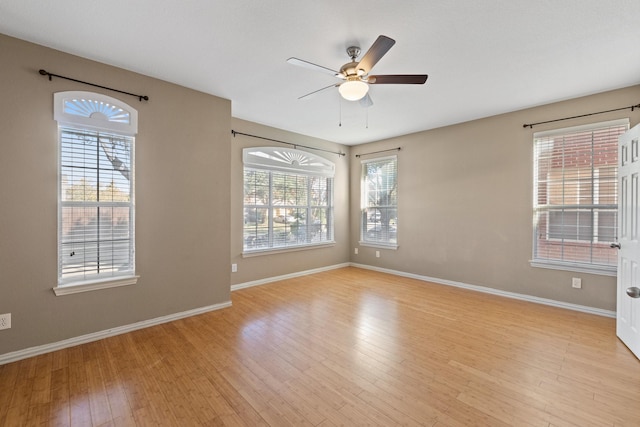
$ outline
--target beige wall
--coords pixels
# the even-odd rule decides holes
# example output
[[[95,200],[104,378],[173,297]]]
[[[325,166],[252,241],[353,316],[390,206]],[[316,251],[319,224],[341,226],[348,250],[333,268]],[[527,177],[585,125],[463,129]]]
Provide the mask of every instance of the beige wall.
[[[229,265],[230,137],[231,106],[230,101],[0,35],[0,231],[0,313],[12,313],[12,329],[0,331],[0,354],[54,342],[144,320],[230,301],[230,278]],[[58,297],[52,291],[57,279],[57,126],[53,118],[53,92],[68,90],[96,91],[120,99],[139,110],[139,132],[136,139],[136,228],[137,272],[141,277],[136,285]],[[37,73],[40,68],[59,74],[149,96],[151,101],[141,103],[135,98],[56,78],[51,81]]]
[[[375,248],[360,247],[358,256],[351,253],[352,262],[453,281],[609,310],[616,310],[615,278],[611,277],[533,268],[529,264],[532,254],[532,136],[533,132],[619,118],[630,117],[632,127],[640,121],[640,111],[627,110],[523,129],[523,124],[634,105],[640,98],[640,85],[629,88],[492,117],[360,146],[353,147],[351,159],[351,195],[360,195],[360,161],[354,155],[400,146],[402,150],[398,153],[399,183],[399,248],[395,251],[381,249],[381,258],[375,258]],[[351,245],[358,248],[359,234],[359,200],[357,196],[351,199]],[[571,277],[582,277],[583,288],[579,290],[571,288]]]
[[[345,263],[349,261],[349,147],[281,130],[234,118],[231,127],[238,132],[320,148],[330,151],[348,153],[341,157],[337,155],[316,150],[306,150],[335,162],[336,172],[334,180],[335,192],[334,196],[335,236],[336,244],[326,247],[247,257],[242,256],[243,240],[243,177],[242,148],[261,146],[283,146],[285,145],[240,135],[232,139],[231,153],[231,262],[238,264],[238,273],[232,273],[231,281],[233,285],[319,268]]]

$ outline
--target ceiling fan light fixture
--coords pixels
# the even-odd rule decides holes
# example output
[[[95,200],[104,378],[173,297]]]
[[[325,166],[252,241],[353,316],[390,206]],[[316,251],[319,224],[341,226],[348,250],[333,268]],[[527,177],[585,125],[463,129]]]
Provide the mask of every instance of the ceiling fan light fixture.
[[[340,84],[338,90],[342,97],[347,100],[352,101],[356,101],[362,99],[367,93],[369,89],[368,84],[362,81],[358,80],[350,80]]]

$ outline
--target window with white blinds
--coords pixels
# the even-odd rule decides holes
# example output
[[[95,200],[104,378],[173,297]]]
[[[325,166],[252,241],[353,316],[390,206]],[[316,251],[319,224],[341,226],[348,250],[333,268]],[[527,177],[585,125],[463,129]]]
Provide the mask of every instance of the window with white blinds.
[[[131,122],[131,111],[126,104],[119,105],[117,100],[99,94],[66,92],[64,97],[57,96],[56,118],[59,123],[59,144],[58,289],[68,286],[104,284],[112,281],[118,285],[135,283],[134,185],[134,137],[121,131]],[[109,131],[109,123],[116,123],[115,129],[120,132]],[[123,278],[134,278],[128,282]]]
[[[629,120],[620,120],[538,133],[534,133],[534,201],[533,218],[534,228],[532,265],[537,266],[614,275],[617,267],[617,252],[609,246],[617,239],[617,191],[618,137],[629,129]]]
[[[60,283],[133,274],[134,268],[133,209],[133,188],[131,180],[131,165],[133,138],[129,137],[71,128],[60,128],[60,174],[61,178],[60,203],[60,237],[59,241],[60,265]]]
[[[271,147],[257,147],[243,149],[244,179],[243,213],[244,217],[243,240],[243,253],[248,254],[334,243],[333,186],[335,167],[333,163],[328,160],[302,150]]]
[[[398,215],[397,200],[397,190],[398,186],[397,177],[397,156],[388,157],[362,161],[362,180],[361,187],[362,191],[361,202],[361,235],[360,244],[365,245],[383,246],[396,248],[398,243],[397,236]]]

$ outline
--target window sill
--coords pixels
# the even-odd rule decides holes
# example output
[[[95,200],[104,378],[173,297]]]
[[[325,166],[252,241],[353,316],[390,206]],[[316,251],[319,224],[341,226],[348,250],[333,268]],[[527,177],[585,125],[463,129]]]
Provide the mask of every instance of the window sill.
[[[532,267],[549,269],[567,271],[599,275],[615,277],[617,276],[617,267],[593,266],[587,266],[569,263],[553,262],[538,260],[533,260],[529,262]]]
[[[273,248],[242,252],[242,258],[266,255],[298,251],[316,249],[335,246],[335,241],[330,241],[330,242],[307,245],[291,247]]]
[[[139,276],[124,276],[126,277],[112,278],[104,280],[98,280],[81,282],[65,285],[60,285],[53,288],[53,290],[56,296],[60,296],[98,290],[130,285],[136,284]]]
[[[393,250],[397,250],[399,246],[396,244],[387,244],[380,242],[381,243],[371,242],[359,241],[359,245],[362,246],[379,248]]]

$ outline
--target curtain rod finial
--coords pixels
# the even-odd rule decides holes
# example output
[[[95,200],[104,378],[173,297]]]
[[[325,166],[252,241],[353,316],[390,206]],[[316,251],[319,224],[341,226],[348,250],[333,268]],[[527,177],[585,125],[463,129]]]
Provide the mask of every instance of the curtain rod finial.
[[[43,69],[40,69],[39,72],[39,74],[44,76],[48,76],[49,81],[53,80],[52,79],[52,74]]]

